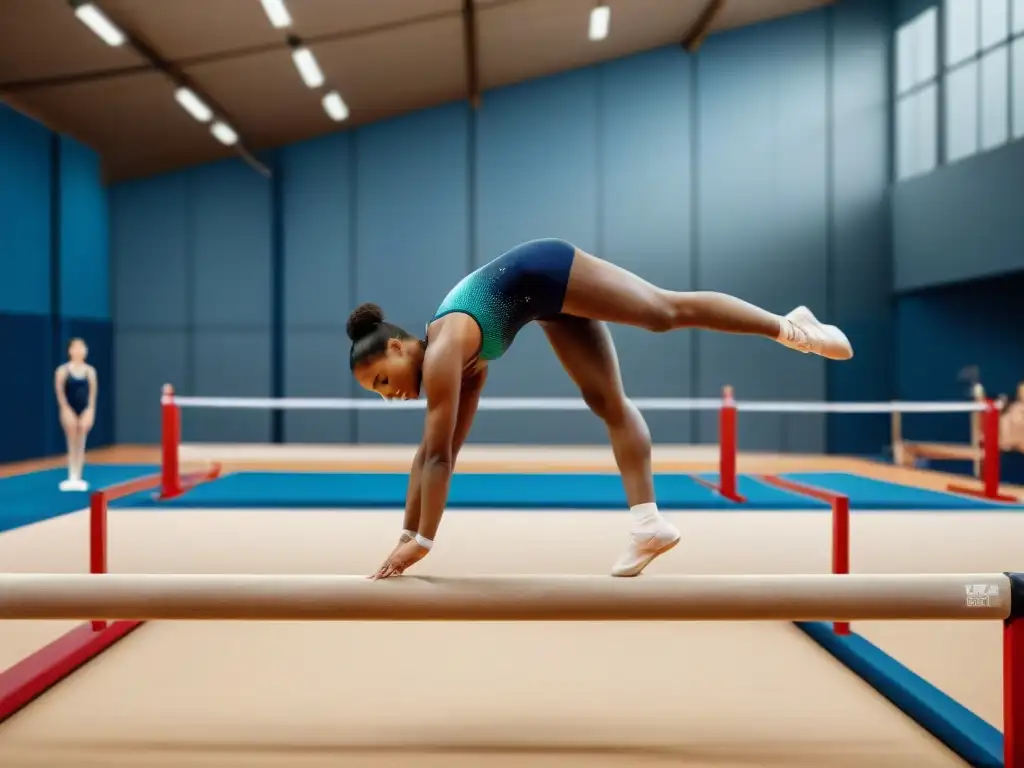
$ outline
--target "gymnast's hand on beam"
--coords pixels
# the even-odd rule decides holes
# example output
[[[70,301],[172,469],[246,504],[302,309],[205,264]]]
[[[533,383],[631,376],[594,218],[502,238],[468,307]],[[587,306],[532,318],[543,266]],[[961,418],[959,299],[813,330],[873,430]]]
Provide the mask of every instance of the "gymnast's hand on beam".
[[[424,558],[430,550],[419,545],[413,538],[401,544],[387,559],[384,563],[374,574],[368,577],[372,580],[378,580],[401,574],[409,567]]]

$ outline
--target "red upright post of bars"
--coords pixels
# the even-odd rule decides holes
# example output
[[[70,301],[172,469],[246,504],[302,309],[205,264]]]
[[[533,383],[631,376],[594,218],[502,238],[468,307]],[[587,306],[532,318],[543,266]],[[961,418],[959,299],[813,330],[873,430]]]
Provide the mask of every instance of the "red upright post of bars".
[[[1000,412],[993,400],[989,399],[982,417],[983,453],[982,475],[984,494],[987,498],[997,499],[1000,495],[999,489],[1001,469],[1000,465],[1001,461],[999,440],[1000,424]]]
[[[181,433],[180,414],[180,409],[174,400],[174,390],[172,385],[166,383],[163,388],[161,403],[162,415],[162,447],[161,486],[160,498],[171,498],[182,494],[179,461],[179,449]]]
[[[982,489],[978,489],[956,484],[949,484],[948,490],[955,492],[996,501],[1014,502],[1018,500],[1016,496],[1000,493],[1001,460],[999,439],[1000,423],[1000,409],[993,399],[988,399],[982,414]]]
[[[1003,706],[1004,768],[1024,768],[1024,573],[1008,574],[1011,580],[1011,614],[1004,624],[1003,649]]]
[[[724,497],[734,501],[742,501],[737,492],[737,411],[733,386],[724,386],[723,391],[723,403],[720,411],[719,436],[720,445],[719,454],[719,491]]]

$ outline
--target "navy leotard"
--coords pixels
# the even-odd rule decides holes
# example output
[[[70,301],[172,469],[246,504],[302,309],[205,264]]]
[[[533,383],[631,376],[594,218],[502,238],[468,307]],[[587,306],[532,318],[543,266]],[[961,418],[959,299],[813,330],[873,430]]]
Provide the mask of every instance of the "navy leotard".
[[[447,295],[436,312],[433,319],[452,313],[464,313],[474,318],[480,328],[482,339],[478,359],[487,361],[499,358],[508,350],[520,329],[531,322],[561,312],[575,251],[573,244],[557,239],[540,239],[521,244],[467,275]]]
[[[65,365],[66,375],[64,389],[65,396],[70,407],[77,415],[81,415],[88,407],[90,386],[88,367],[84,370],[80,378],[73,375],[70,366]]]

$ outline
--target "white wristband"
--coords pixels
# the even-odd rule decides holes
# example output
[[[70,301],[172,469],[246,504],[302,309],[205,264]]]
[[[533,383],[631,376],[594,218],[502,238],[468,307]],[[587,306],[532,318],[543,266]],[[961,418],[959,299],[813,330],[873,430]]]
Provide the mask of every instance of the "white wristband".
[[[402,532],[402,538],[410,540],[416,537],[416,532],[405,528]]]
[[[415,540],[418,545],[428,550],[432,548],[434,542],[432,540],[428,539],[417,533],[415,536]]]

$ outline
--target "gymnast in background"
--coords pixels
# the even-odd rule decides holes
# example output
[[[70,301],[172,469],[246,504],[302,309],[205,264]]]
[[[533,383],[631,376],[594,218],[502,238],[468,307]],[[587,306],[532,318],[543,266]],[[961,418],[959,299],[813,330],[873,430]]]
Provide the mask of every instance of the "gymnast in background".
[[[63,491],[87,491],[89,486],[83,478],[87,437],[95,422],[95,410],[98,388],[96,370],[86,362],[88,349],[83,339],[74,337],[69,344],[68,351],[69,360],[57,368],[55,375],[55,386],[60,422],[66,437],[68,456],[68,478],[60,483],[59,488]]]
[[[521,244],[463,278],[449,293],[427,325],[423,341],[385,319],[379,305],[365,303],[353,310],[346,327],[351,340],[350,367],[359,385],[388,399],[413,399],[426,392],[427,410],[424,435],[411,468],[406,501],[404,530],[394,550],[372,577],[383,578],[400,574],[430,552],[447,500],[451,474],[476,412],[490,362],[502,357],[525,324],[538,322],[558,358],[593,413],[605,423],[634,521],[629,544],[610,572],[616,576],[637,576],[657,556],[677,545],[681,533],[660,514],[655,500],[651,461],[651,437],[643,416],[625,395],[608,321],[661,333],[686,328],[762,336],[794,350],[837,360],[851,359],[853,352],[847,337],[835,326],[823,324],[803,305],[783,317],[726,294],[711,292],[678,292],[660,288],[615,265],[591,255],[560,239],[543,239]]]
[[[1024,452],[1024,381],[1021,381],[1018,385],[1015,397],[1011,400],[1003,394],[997,401],[1001,409],[1000,420],[1000,448],[1004,451]]]

